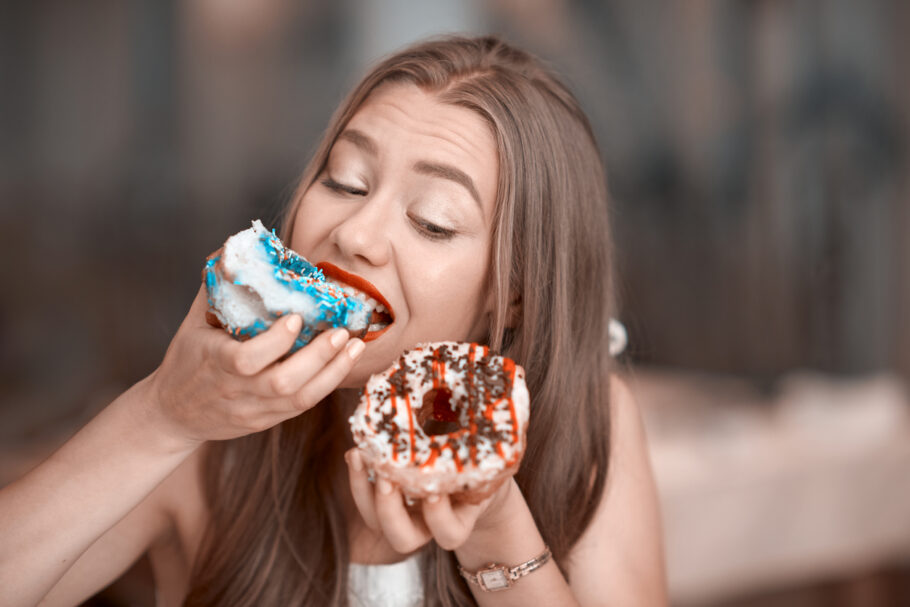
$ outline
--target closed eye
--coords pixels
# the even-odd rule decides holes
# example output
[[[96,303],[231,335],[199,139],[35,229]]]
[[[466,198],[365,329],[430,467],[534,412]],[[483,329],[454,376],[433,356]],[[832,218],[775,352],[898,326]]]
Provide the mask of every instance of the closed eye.
[[[329,177],[327,177],[320,181],[320,183],[327,188],[337,193],[343,193],[356,196],[365,196],[368,191],[355,187],[340,183]]]
[[[433,240],[445,240],[450,239],[457,234],[456,230],[445,228],[415,216],[409,216],[412,222],[420,233],[427,238]]]

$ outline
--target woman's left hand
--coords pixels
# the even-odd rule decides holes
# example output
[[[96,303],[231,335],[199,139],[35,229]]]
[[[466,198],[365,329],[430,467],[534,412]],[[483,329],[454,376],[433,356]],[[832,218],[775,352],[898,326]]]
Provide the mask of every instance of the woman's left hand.
[[[366,525],[374,531],[382,534],[394,550],[402,554],[412,553],[432,539],[445,550],[454,550],[465,544],[476,530],[493,527],[501,508],[510,492],[518,489],[513,478],[509,478],[489,497],[478,504],[453,503],[448,495],[434,495],[420,500],[420,507],[412,512],[406,507],[403,494],[397,486],[381,478],[374,483],[370,481],[358,448],[353,448],[346,453],[351,490],[356,505]]]

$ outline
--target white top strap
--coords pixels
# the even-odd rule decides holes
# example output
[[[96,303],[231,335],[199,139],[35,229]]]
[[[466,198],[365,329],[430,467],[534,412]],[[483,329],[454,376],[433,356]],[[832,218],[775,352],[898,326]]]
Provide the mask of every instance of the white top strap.
[[[424,594],[420,569],[420,552],[400,562],[386,565],[368,565],[352,563],[349,566],[348,585],[348,594],[351,607],[418,607],[423,604]]]
[[[625,350],[628,340],[627,332],[623,324],[615,319],[611,318],[609,324],[609,351],[611,356],[617,356]]]

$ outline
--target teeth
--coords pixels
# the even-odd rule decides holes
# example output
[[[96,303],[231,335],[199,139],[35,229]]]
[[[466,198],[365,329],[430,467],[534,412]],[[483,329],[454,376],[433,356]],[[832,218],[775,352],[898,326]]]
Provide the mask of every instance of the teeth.
[[[348,297],[354,297],[363,299],[369,308],[378,312],[389,314],[389,310],[384,305],[380,303],[374,298],[361,291],[358,290],[351,286],[337,281],[333,279],[327,279],[328,282],[340,290]]]
[[[327,283],[328,282],[344,293],[347,297],[365,297],[365,295],[361,293],[352,287],[343,283],[341,283],[332,279],[327,279]]]
[[[386,323],[374,323],[369,325],[368,332],[373,332],[378,331],[388,326],[388,324]]]

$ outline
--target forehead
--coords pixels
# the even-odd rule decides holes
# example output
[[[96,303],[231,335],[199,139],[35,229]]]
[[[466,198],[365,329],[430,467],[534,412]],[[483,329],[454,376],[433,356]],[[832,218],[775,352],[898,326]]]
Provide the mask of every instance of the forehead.
[[[437,96],[409,83],[390,83],[382,85],[373,91],[351,119],[345,129],[365,134],[374,144],[374,154],[382,161],[398,161],[411,166],[423,163],[448,164],[468,174],[473,181],[485,208],[491,208],[495,199],[498,170],[498,155],[491,127],[483,117],[468,108],[440,101]]]

